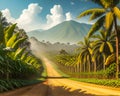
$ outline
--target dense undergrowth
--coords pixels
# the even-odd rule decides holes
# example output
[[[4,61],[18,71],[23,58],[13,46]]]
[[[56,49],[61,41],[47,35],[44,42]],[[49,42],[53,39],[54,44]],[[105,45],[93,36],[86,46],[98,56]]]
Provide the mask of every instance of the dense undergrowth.
[[[34,80],[28,80],[14,79],[10,79],[9,81],[7,80],[2,80],[4,79],[0,80],[0,92],[2,92],[12,90],[16,88],[18,88],[29,85],[39,83],[43,81],[41,80],[36,80],[38,79]]]
[[[35,57],[32,53],[30,49],[30,44],[28,41],[28,37],[23,29],[19,29],[16,24],[11,24],[7,23],[5,19],[0,12],[0,92],[11,90],[17,88],[28,85],[35,83],[37,83],[42,81],[45,79],[42,79],[40,78],[43,73],[44,68],[40,59]],[[39,78],[41,79],[36,79],[37,78]]]

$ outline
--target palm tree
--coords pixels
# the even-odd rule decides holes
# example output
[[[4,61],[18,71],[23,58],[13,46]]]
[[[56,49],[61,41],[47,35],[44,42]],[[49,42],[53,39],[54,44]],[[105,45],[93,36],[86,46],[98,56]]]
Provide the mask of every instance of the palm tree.
[[[118,7],[117,8],[117,4],[118,4],[120,0],[90,0],[100,5],[101,6],[103,7],[101,8],[95,8],[87,10],[81,13],[78,17],[79,18],[84,17],[82,16],[90,15],[91,13],[90,20],[98,19],[97,20],[93,26],[91,28],[88,34],[88,38],[89,37],[93,34],[103,26],[105,25],[106,30],[108,30],[111,26],[113,29],[113,26],[115,31],[116,37],[116,68],[117,66],[116,71],[116,77],[118,80],[119,76],[118,77],[119,69],[119,61],[118,59],[120,50],[119,45],[120,41],[119,40],[120,35],[119,37],[119,32],[117,28],[117,18],[120,18],[120,11]]]
[[[115,34],[111,33],[113,34],[108,34],[108,32],[104,32],[104,30],[100,31],[100,34],[92,36],[95,37],[93,38],[97,40],[94,42],[93,53],[93,58],[94,56],[96,59],[96,55],[97,53],[102,55],[104,60],[103,61],[103,67],[105,70],[105,64],[104,64],[106,60],[106,59],[110,54],[114,52],[114,46],[113,46],[115,42]]]
[[[88,38],[84,37],[84,42],[81,41],[77,44],[80,44],[80,49],[79,47],[80,53],[78,57],[78,58],[80,62],[80,64],[86,64],[86,62],[88,65],[88,72],[92,71],[91,70],[91,63],[92,65],[91,57],[92,59],[91,54],[91,48],[90,43],[91,43]],[[87,63],[88,62],[89,60],[89,63]]]

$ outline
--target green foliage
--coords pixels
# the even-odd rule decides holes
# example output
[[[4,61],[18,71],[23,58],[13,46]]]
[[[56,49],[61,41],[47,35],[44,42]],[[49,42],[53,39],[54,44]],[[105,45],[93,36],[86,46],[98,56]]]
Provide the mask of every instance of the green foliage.
[[[101,15],[106,11],[104,9],[100,8],[92,8],[94,9],[90,9],[85,11],[81,13],[78,17],[79,18],[92,14],[96,15],[94,14],[98,15],[97,14]],[[92,16],[91,20],[96,17],[94,16]]]
[[[114,62],[115,62],[115,54],[112,54],[108,56],[106,60],[105,65],[109,65]]]
[[[113,13],[112,12],[108,12],[106,15],[105,20],[105,25],[106,29],[109,29],[111,26],[113,22]]]
[[[17,42],[16,40],[12,46],[12,48],[17,49],[21,43],[25,41],[27,38],[21,38],[17,40]]]
[[[103,7],[107,8],[111,7],[115,7],[120,1],[118,0],[90,0],[102,6]]]
[[[117,17],[120,19],[120,12],[119,8],[115,7],[114,7],[113,11],[114,9],[114,13],[116,16]]]
[[[16,24],[13,24],[15,25],[11,25],[7,30],[4,30],[4,39],[6,45],[9,39],[10,39],[13,34],[14,30],[16,26]]]
[[[11,79],[27,79],[29,78],[31,79],[34,75],[34,77],[37,76],[40,70],[41,64],[40,66],[41,62],[37,59],[36,58],[36,57],[31,54],[30,54],[29,50],[25,50],[28,48],[24,47],[20,47],[20,45],[24,43],[27,38],[25,37],[20,37],[21,33],[17,32],[18,33],[14,33],[15,27],[16,29],[16,24],[14,24],[7,28],[4,28],[4,34],[3,39],[5,40],[1,41],[0,46],[0,92],[4,91],[8,91],[8,90],[20,87],[24,85],[24,81],[19,80],[21,81],[20,82],[16,80],[16,81]],[[30,55],[30,57],[31,57],[29,62],[26,62],[26,60],[24,60],[29,57],[29,56],[27,57],[27,55]]]
[[[112,76],[115,77],[116,69],[116,64],[114,63],[110,65],[105,71],[106,76],[109,78]]]
[[[3,35],[4,37],[3,28],[2,24],[0,24],[0,25],[0,44],[3,40]]]
[[[19,35],[19,33],[16,33],[13,35],[12,36],[8,41],[6,45],[8,47],[12,47],[12,46],[16,40]]]
[[[29,85],[41,82],[41,80],[24,80],[16,79],[12,79],[8,81],[9,80],[1,80],[0,78],[0,93],[4,91],[12,90],[16,88],[19,88],[23,86]]]
[[[90,37],[103,26],[105,18],[105,16],[102,16],[101,18],[97,20],[95,24],[93,24],[93,25],[89,31],[88,33],[88,37]]]
[[[21,58],[22,55],[26,48],[26,47],[22,48],[18,48],[15,53],[14,58],[14,59]]]
[[[116,80],[102,79],[90,79],[92,78],[84,79],[80,79],[72,78],[72,80],[76,80],[77,81],[90,83],[102,85],[107,86],[120,87],[120,80]]]

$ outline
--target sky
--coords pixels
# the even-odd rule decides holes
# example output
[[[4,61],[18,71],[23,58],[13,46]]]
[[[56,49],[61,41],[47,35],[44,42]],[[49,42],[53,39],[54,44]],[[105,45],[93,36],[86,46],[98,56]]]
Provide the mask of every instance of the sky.
[[[96,4],[95,4],[89,0],[0,0],[0,10],[7,19],[8,22],[17,23],[18,26],[23,29],[27,32],[38,29],[46,30],[56,25],[65,21],[74,20],[81,23],[92,23],[94,22],[89,22],[88,17],[80,18],[82,19],[77,19],[77,17],[79,14],[87,9],[96,7],[100,7]]]

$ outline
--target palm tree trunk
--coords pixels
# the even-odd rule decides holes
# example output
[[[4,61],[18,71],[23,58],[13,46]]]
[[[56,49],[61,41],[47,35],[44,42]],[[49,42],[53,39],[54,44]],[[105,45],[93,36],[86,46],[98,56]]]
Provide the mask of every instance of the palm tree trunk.
[[[96,59],[94,62],[94,72],[96,72]]]
[[[89,73],[91,68],[90,67],[90,63],[89,61],[88,67],[88,71]]]
[[[105,70],[105,66],[106,58],[106,54],[104,52],[104,54],[103,57],[104,55],[103,60],[104,58],[103,65],[103,70]]]
[[[79,62],[79,72],[82,72],[82,66]]]
[[[83,72],[86,72],[86,63],[84,63],[83,68]]]
[[[92,59],[90,54],[89,56],[89,60],[88,58],[89,62],[88,67],[88,71],[91,72],[91,68],[92,60],[91,62]]]
[[[119,77],[119,58],[118,60],[119,54],[119,36],[117,28],[117,20],[115,14],[114,17],[114,25],[116,36],[116,79],[120,78]]]

